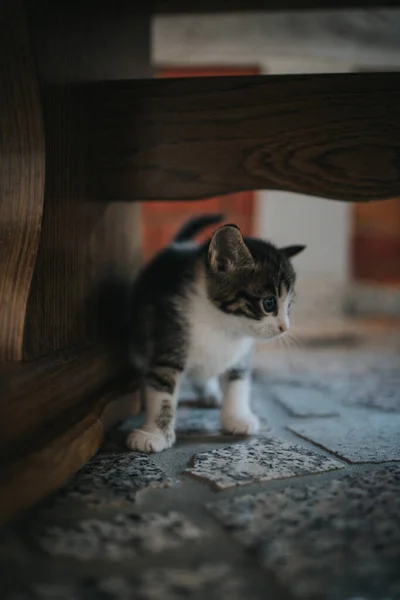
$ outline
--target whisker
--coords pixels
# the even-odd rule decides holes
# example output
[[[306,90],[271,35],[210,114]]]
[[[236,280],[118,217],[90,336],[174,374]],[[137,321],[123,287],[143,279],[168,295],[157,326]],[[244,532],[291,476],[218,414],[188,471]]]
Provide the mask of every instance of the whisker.
[[[291,333],[285,331],[284,335],[280,336],[282,345],[285,349],[285,358],[287,359],[288,365],[293,371],[297,373],[302,372],[308,371],[307,364],[307,358],[305,354],[300,351],[304,349],[304,346],[298,338]]]
[[[289,331],[288,333],[288,337],[290,337],[291,341],[296,344],[296,346],[300,349],[305,350],[304,345],[301,341],[294,333]]]
[[[288,347],[293,350],[298,351],[299,349],[298,345],[295,342],[289,334],[287,331],[283,336],[281,336],[284,342],[287,346]]]
[[[278,338],[283,349],[285,353],[285,357],[287,361],[289,366],[291,369],[296,368],[295,362],[294,362],[293,358],[294,354],[293,350],[297,350],[297,349],[293,347],[290,340],[286,335],[283,335]]]
[[[297,371],[304,372],[308,371],[307,363],[308,365],[306,349],[304,345],[300,339],[292,332],[288,332],[288,337],[290,338],[292,345],[294,345],[296,349],[297,359],[298,359],[296,367]]]

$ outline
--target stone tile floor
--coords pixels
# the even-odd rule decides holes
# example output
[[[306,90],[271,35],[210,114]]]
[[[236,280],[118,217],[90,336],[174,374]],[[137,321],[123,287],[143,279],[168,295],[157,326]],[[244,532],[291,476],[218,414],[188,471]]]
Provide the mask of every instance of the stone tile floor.
[[[129,423],[111,433],[102,450],[65,488],[1,531],[0,538],[0,600],[223,600],[293,600],[305,598],[327,600],[400,600],[400,329],[390,326],[352,326],[352,336],[316,330],[312,340],[303,339],[303,350],[294,352],[263,345],[256,351],[254,363],[253,404],[264,425],[259,436],[246,440],[221,435],[217,409],[190,408],[190,390],[179,412],[177,447],[153,457],[126,452],[122,442]]]

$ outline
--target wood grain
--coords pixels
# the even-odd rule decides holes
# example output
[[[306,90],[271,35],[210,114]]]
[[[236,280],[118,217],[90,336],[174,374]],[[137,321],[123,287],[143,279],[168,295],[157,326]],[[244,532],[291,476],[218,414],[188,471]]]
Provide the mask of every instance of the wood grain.
[[[92,142],[90,153],[93,190],[106,200],[116,197],[128,200],[197,199],[244,190],[267,189],[282,190],[347,201],[363,201],[389,198],[400,194],[400,74],[368,74],[232,77],[109,83],[89,86],[81,90],[86,102]]]
[[[0,44],[0,357],[0,520],[4,521],[64,483],[98,449],[104,427],[123,415],[128,406],[119,407],[119,395],[130,388],[122,386],[119,338],[115,333],[111,346],[105,334],[112,329],[113,321],[107,322],[107,332],[101,327],[110,317],[109,312],[98,313],[105,283],[114,290],[112,314],[120,314],[122,296],[115,291],[124,291],[140,261],[138,206],[115,201],[105,202],[89,191],[86,163],[87,143],[85,117],[74,91],[77,82],[106,81],[116,77],[129,78],[149,75],[149,15],[139,14],[130,1],[119,2],[121,13],[111,3],[36,0],[16,1],[6,0],[1,5]],[[33,69],[35,63],[38,83]]]
[[[28,454],[19,460],[11,461],[4,470],[0,472],[0,483],[2,490],[2,494],[0,498],[0,525],[4,524],[17,515],[60,487],[88,460],[95,454],[102,440],[103,434],[101,422],[89,416],[71,428],[47,445]]]
[[[45,169],[44,146],[44,136],[38,86],[22,8],[20,0],[3,0],[0,5],[0,360],[18,360],[22,359],[25,316],[29,292],[40,235],[43,206]]]
[[[56,3],[45,0],[27,0],[29,26],[37,67],[43,107],[46,149],[46,181],[41,243],[38,251],[26,314],[23,356],[25,360],[32,360],[57,350],[75,345],[86,347],[97,341],[97,331],[93,324],[90,300],[110,277],[131,279],[140,262],[140,207],[120,202],[115,194],[111,195],[113,202],[103,202],[88,185],[86,115],[73,89],[77,82],[109,81],[118,78],[132,78],[149,74],[149,15],[139,13],[133,4],[125,0],[119,1],[120,12],[111,3],[99,3],[92,0],[78,3],[62,0]]]
[[[137,387],[137,382],[124,374],[121,363],[111,362],[108,351],[103,348],[94,348],[84,353],[61,352],[54,356],[27,363],[10,363],[0,371],[0,390],[1,394],[0,415],[0,525],[63,484],[96,452],[102,440],[104,431],[121,419],[138,412],[140,407],[133,395]]]
[[[24,455],[34,444],[33,440],[40,436],[40,444],[44,444],[66,427],[68,415],[75,413],[73,420],[75,419],[77,407],[90,394],[116,373],[116,366],[112,366],[106,352],[91,350],[83,353],[61,352],[48,358],[28,363],[21,363],[1,374],[0,433],[0,465],[3,460],[8,461],[18,455]]]

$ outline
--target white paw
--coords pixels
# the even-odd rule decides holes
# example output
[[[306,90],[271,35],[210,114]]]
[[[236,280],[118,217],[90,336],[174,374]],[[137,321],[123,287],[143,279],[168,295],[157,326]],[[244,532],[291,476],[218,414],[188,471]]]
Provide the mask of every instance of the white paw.
[[[127,445],[131,450],[149,453],[156,453],[171,447],[174,443],[176,438],[174,431],[169,431],[166,433],[162,432],[157,426],[153,425],[154,426],[145,426],[141,429],[134,430],[127,436]]]
[[[238,435],[249,435],[258,433],[260,427],[260,423],[258,417],[250,411],[241,414],[223,413],[221,415],[221,422],[222,428],[225,432]]]

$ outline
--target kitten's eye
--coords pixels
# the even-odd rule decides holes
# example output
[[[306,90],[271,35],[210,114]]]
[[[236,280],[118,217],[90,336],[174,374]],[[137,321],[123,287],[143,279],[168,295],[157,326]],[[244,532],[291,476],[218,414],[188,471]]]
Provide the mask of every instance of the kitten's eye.
[[[277,304],[276,299],[272,296],[271,296],[263,299],[263,307],[266,313],[267,312],[273,312],[276,308]]]

